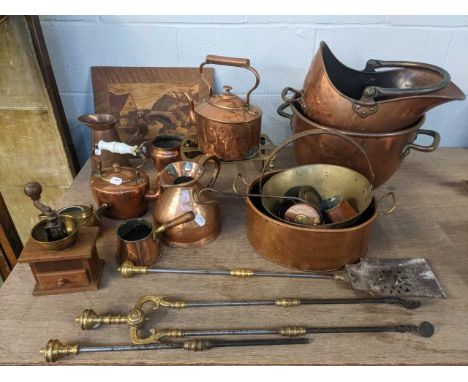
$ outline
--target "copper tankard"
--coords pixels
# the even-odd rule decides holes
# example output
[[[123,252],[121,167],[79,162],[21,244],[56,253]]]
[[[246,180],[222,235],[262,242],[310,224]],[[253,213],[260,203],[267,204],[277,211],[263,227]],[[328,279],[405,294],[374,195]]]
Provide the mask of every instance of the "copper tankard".
[[[117,230],[117,245],[116,260],[119,265],[128,260],[139,266],[150,266],[157,262],[162,254],[162,248],[158,240],[158,234],[168,229],[195,219],[195,215],[191,211],[183,214],[174,219],[169,221],[154,228],[150,222],[145,219],[139,218],[134,218],[122,223]]]

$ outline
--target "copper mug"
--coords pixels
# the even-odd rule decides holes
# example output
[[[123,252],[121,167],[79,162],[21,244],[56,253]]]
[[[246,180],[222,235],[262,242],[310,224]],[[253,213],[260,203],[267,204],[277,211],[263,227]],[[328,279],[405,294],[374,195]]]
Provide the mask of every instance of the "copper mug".
[[[332,197],[325,199],[320,202],[319,207],[320,211],[324,214],[328,221],[332,223],[336,223],[350,219],[358,215],[358,213],[342,195],[337,195]]]
[[[190,211],[183,214],[169,221],[154,228],[150,222],[142,218],[136,218],[125,221],[117,228],[117,245],[116,260],[119,265],[128,260],[139,266],[150,266],[158,261],[162,254],[162,248],[158,238],[158,234],[170,228],[193,220],[195,217],[194,213]]]
[[[183,140],[180,136],[174,135],[158,135],[152,142],[152,147],[151,156],[155,167],[158,174],[167,165],[174,162],[181,161],[180,148],[182,144]]]

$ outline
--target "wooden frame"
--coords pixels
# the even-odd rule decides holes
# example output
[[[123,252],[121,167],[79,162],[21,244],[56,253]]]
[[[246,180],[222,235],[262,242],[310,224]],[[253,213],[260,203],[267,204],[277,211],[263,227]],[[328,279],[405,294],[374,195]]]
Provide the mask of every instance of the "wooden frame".
[[[18,258],[23,249],[22,243],[15,226],[8,211],[2,196],[0,192],[0,277],[4,280],[7,278],[13,268],[17,263]]]
[[[69,127],[63,107],[57,85],[48,53],[38,16],[25,16],[26,22],[28,26],[31,38],[42,75],[48,94],[49,99],[51,103],[52,109],[69,164],[72,175],[76,176],[80,168],[78,159],[71,135]]]
[[[208,87],[202,82],[198,68],[142,67],[111,67],[97,66],[92,68],[92,76],[95,112],[113,114],[119,121],[117,128],[122,141],[132,144],[138,144],[147,140],[151,141],[159,134],[172,134],[184,136],[193,135],[196,127],[189,125],[188,117],[188,102],[183,92],[190,93],[196,102],[208,97],[209,93]],[[213,85],[213,79],[214,69],[209,68],[205,70],[207,80]]]

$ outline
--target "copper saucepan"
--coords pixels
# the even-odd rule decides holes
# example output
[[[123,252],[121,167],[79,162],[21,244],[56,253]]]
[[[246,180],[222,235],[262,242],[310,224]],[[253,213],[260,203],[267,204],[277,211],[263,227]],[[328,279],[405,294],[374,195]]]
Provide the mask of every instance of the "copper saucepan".
[[[365,150],[370,160],[375,175],[374,184],[375,189],[385,183],[397,170],[404,158],[413,150],[424,152],[432,152],[438,148],[440,141],[440,136],[436,131],[419,128],[424,124],[425,117],[422,117],[415,125],[402,130],[385,133],[371,133],[340,131],[344,135],[353,139]],[[360,173],[367,173],[367,164],[359,153],[357,149],[336,137],[325,135],[309,136],[294,143],[295,156],[299,164],[325,163],[338,165],[350,168]],[[306,131],[318,129],[322,131],[337,131],[307,119],[302,112],[300,105],[296,103],[284,103],[278,109],[278,113],[282,116],[289,119],[293,133],[297,134]],[[431,137],[433,142],[426,146],[415,143],[418,137],[423,135]],[[285,113],[285,109],[289,106],[294,114]]]
[[[304,82],[302,91],[286,87],[282,94],[284,100],[290,102],[299,101],[305,114],[309,119],[326,126],[348,131],[373,132],[388,132],[402,129],[415,124],[430,109],[441,104],[455,100],[465,100],[465,95],[450,79],[449,73],[440,67],[424,63],[399,61],[369,60],[363,71],[354,70],[342,64],[333,54],[325,42],[321,42],[320,47],[313,60]],[[395,68],[391,70],[375,71],[381,68]],[[287,96],[288,91],[295,94],[291,97]]]

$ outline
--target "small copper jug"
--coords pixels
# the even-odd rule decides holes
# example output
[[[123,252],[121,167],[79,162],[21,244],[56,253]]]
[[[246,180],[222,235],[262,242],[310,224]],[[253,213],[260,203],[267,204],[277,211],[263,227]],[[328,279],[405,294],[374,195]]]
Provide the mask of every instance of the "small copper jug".
[[[174,135],[158,135],[152,142],[152,147],[151,156],[157,173],[164,169],[164,167],[170,163],[179,161],[181,160],[180,151],[180,147],[183,141],[181,137]]]
[[[160,193],[159,198],[155,203],[153,217],[154,225],[157,226],[164,222],[169,221],[189,211],[193,211],[195,218],[191,221],[168,229],[160,234],[159,239],[163,244],[174,247],[187,248],[197,247],[213,241],[219,234],[221,225],[218,202],[206,193],[198,195],[202,188],[200,180],[205,172],[204,165],[209,161],[214,162],[214,169],[207,187],[211,188],[216,181],[220,168],[220,161],[214,156],[202,155],[198,162],[182,161],[170,163],[158,174],[158,180],[160,187]]]
[[[150,266],[157,262],[162,254],[162,248],[158,240],[158,234],[170,228],[190,221],[194,219],[195,215],[191,211],[183,214],[172,220],[160,225],[154,229],[150,222],[145,219],[139,218],[134,218],[122,223],[117,230],[117,245],[116,260],[119,265],[128,260],[138,266]]]
[[[121,141],[115,126],[117,123],[117,119],[113,116],[109,114],[87,114],[79,117],[78,121],[90,128],[92,132],[92,144],[91,149],[94,150],[99,141],[102,140],[107,142],[114,141],[119,142]],[[111,167],[114,163],[118,163],[121,167],[126,167],[131,166],[127,156],[107,151],[103,151],[100,158],[102,168],[106,168]],[[97,171],[99,164],[93,156],[91,159],[91,164],[93,173]]]

